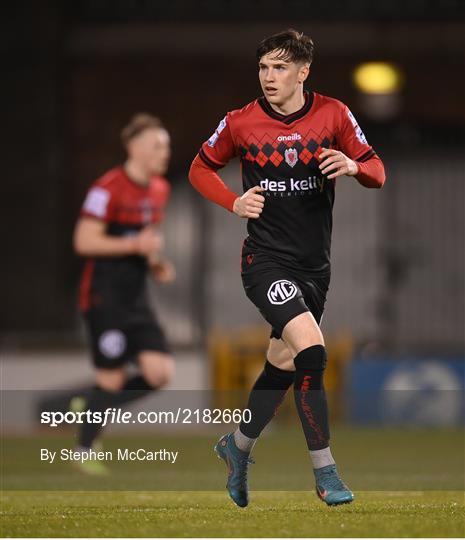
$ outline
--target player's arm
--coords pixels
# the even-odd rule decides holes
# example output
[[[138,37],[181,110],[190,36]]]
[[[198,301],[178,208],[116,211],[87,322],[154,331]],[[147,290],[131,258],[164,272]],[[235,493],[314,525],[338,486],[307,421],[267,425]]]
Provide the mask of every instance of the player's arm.
[[[76,253],[82,256],[93,257],[139,255],[149,258],[154,255],[160,248],[160,239],[151,226],[143,229],[136,235],[124,237],[118,237],[107,234],[107,224],[103,221],[92,217],[82,216],[78,221],[74,230],[73,243]]]
[[[172,262],[166,259],[161,259],[154,261],[154,260],[150,262],[150,272],[153,278],[157,281],[163,283],[169,283],[173,282],[176,278],[176,272],[175,267]]]
[[[162,251],[164,244],[164,237],[162,232],[159,227],[163,220],[165,215],[165,211],[171,194],[171,187],[168,181],[164,178],[158,178],[158,188],[156,194],[156,204],[157,212],[152,215],[153,223],[153,227],[159,239],[159,246],[157,251],[152,251],[147,260],[151,277],[156,281],[163,283],[169,283],[175,280],[176,276],[176,271],[173,263],[163,256]]]
[[[104,186],[95,183],[88,192],[83,204],[80,217],[75,227],[73,241],[74,248],[77,254],[84,256],[91,257],[138,255],[149,257],[160,248],[160,238],[152,226],[145,227],[135,235],[120,237],[109,235],[107,228],[109,223],[117,219],[116,209],[118,192],[110,183]]]
[[[259,217],[263,209],[264,197],[258,193],[263,190],[259,187],[255,187],[240,196],[226,186],[216,171],[223,167],[237,154],[236,147],[231,130],[233,112],[229,114],[221,121],[214,133],[202,146],[199,153],[192,163],[189,174],[190,181],[194,188],[201,193],[204,197],[241,217],[255,219]]]
[[[327,179],[334,179],[342,175],[354,176],[361,185],[368,188],[381,188],[386,180],[384,166],[380,158],[376,154],[372,156],[365,161],[359,161],[353,160],[343,153],[343,152],[331,149],[324,149],[318,156],[321,162],[319,167],[323,174],[327,175]]]
[[[256,219],[260,216],[264,206],[264,197],[258,193],[264,190],[259,187],[255,187],[240,196],[228,188],[214,169],[207,165],[201,157],[197,155],[191,166],[189,174],[189,179],[194,188],[201,193],[204,197],[234,213],[240,217]]]
[[[369,144],[355,118],[348,108],[338,101],[338,123],[337,140],[341,151],[332,149],[323,149],[319,156],[320,164],[320,170],[331,180],[343,175],[354,176],[361,185],[370,188],[382,188],[386,178],[383,163]]]

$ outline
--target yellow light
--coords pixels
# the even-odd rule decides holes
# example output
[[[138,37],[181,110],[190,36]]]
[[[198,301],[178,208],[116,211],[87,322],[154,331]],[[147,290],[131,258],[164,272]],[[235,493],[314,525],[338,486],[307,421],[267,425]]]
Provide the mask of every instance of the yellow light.
[[[386,94],[393,93],[399,90],[402,84],[403,80],[402,74],[398,68],[392,64],[385,62],[368,62],[357,66],[353,73],[353,80],[357,88],[364,93],[373,94]]]

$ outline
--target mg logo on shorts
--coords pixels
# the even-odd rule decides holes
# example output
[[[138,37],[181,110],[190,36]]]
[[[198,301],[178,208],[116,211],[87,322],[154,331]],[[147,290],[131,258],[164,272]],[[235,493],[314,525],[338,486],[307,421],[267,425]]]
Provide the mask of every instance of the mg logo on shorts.
[[[268,290],[267,297],[271,304],[278,305],[282,305],[296,296],[298,290],[295,284],[287,280],[280,280],[272,283]]]
[[[106,357],[112,359],[116,358],[122,355],[126,348],[126,338],[124,334],[118,329],[105,331],[100,337],[98,343],[99,348],[101,353]]]

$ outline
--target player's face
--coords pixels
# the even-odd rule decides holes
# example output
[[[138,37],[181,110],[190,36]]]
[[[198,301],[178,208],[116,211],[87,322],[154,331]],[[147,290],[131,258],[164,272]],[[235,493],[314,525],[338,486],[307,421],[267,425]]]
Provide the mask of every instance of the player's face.
[[[166,130],[158,128],[151,128],[145,130],[132,140],[128,148],[128,152],[131,159],[135,160],[144,170],[151,174],[164,174],[167,170],[171,153],[170,142],[170,137]]]
[[[308,75],[309,71],[309,65],[292,62],[279,58],[283,51],[272,51],[260,58],[259,65],[259,79],[264,94],[269,103],[281,106],[293,98]]]

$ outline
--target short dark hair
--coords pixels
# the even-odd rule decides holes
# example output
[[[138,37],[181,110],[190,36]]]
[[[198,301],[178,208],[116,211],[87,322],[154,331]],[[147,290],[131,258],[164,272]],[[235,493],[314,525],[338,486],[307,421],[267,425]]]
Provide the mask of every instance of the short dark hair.
[[[147,129],[155,128],[164,129],[164,126],[159,118],[147,113],[137,113],[130,119],[129,123],[125,126],[121,132],[121,140],[124,147],[126,147],[129,141]]]
[[[259,61],[265,55],[275,50],[283,51],[278,57],[285,61],[311,63],[313,59],[314,45],[311,38],[294,29],[290,28],[263,39],[257,48],[257,60]]]

